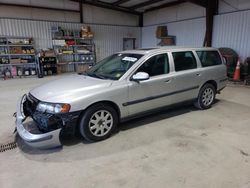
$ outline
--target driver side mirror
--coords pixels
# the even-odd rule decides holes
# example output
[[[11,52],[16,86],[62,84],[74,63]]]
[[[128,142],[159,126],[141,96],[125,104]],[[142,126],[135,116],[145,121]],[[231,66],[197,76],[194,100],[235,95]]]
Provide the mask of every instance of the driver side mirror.
[[[133,75],[131,80],[133,81],[137,81],[137,82],[145,80],[148,80],[149,78],[149,74],[145,72],[137,72],[137,73]]]

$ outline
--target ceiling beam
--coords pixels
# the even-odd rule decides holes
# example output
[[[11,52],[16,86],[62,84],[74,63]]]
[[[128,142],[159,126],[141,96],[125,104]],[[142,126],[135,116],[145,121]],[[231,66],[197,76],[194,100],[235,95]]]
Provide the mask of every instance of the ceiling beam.
[[[127,2],[131,0],[119,0],[113,3],[111,4],[115,6],[116,6]]]
[[[177,0],[177,1],[166,3],[159,6],[153,7],[145,10],[145,12],[148,12],[164,8],[178,5],[183,3],[187,1],[185,0]]]
[[[186,0],[189,2],[200,6],[206,8],[208,5],[208,1],[210,0]]]
[[[107,3],[97,0],[91,1],[93,0],[83,0],[83,4],[86,4],[98,7],[105,8],[118,11],[123,12],[124,12],[136,15],[140,15],[141,13],[130,9],[128,8],[123,7],[119,6],[115,6],[109,3]],[[78,0],[72,0],[70,1],[79,2],[79,0]]]
[[[139,8],[154,4],[154,3],[163,2],[163,0],[150,0],[146,1],[142,3],[140,3],[130,7],[129,8],[134,10]]]

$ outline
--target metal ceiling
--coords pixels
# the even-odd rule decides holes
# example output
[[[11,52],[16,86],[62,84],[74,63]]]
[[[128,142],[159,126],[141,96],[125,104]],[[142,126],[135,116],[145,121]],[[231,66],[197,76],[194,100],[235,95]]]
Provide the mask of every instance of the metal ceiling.
[[[166,7],[173,6],[186,2],[190,2],[195,3],[205,1],[207,0],[72,0],[70,1],[81,2],[84,4],[87,4],[100,7],[107,8],[115,10],[122,11],[135,14],[141,14],[144,12],[145,12]]]

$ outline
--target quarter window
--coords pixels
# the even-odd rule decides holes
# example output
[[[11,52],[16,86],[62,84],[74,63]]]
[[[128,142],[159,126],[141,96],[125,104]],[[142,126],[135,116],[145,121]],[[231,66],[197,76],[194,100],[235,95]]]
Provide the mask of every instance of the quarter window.
[[[201,62],[202,66],[202,67],[206,67],[211,66],[218,65],[222,64],[222,61],[220,56],[218,52],[216,51],[196,51],[197,54]]]
[[[173,52],[172,54],[174,59],[174,63],[175,69],[176,72],[186,70],[193,69],[197,68],[197,63],[193,53],[190,51],[186,51],[184,52]]]
[[[161,54],[152,57],[145,62],[137,71],[138,72],[144,72],[148,73],[150,77],[160,75],[169,73],[169,66],[168,55],[166,54]]]

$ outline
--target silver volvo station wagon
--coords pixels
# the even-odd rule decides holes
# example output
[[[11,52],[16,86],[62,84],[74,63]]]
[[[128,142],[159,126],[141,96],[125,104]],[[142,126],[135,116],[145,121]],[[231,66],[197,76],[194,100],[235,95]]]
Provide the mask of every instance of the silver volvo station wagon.
[[[60,139],[62,134],[79,132],[87,141],[99,141],[107,138],[113,133],[119,122],[175,104],[187,101],[191,101],[200,109],[209,109],[214,102],[216,94],[220,92],[226,85],[227,80],[226,71],[226,67],[223,62],[223,58],[217,49],[213,48],[184,48],[172,47],[168,48],[140,49],[120,52],[110,56],[98,63],[85,73],[83,74],[68,76],[48,83],[32,90],[21,98],[17,105],[16,128],[19,135],[28,145],[39,148],[45,148],[56,147],[61,145]]]

